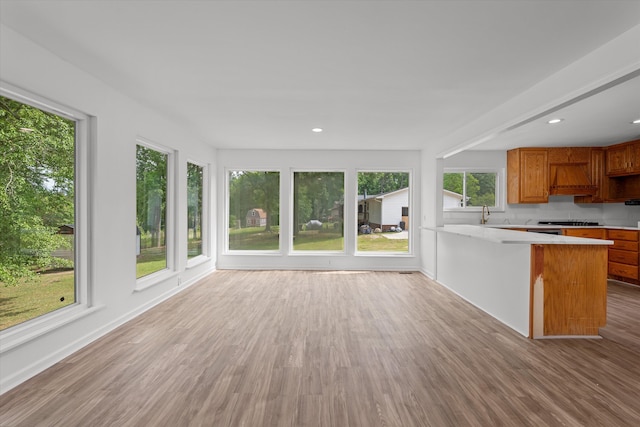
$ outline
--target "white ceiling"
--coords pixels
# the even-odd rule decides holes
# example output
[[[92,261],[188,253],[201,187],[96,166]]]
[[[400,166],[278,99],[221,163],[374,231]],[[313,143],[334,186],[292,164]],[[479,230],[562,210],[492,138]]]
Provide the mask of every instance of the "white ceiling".
[[[212,145],[219,148],[346,149],[420,149],[439,140],[474,119],[504,103],[640,23],[640,0],[575,1],[571,0],[450,1],[118,1],[0,0],[1,22],[133,98],[172,118]],[[556,112],[566,120],[553,129],[531,121],[475,149],[497,149],[518,145],[602,145],[601,141],[616,142],[640,135],[638,125],[626,134],[620,130],[631,119],[640,118],[640,77]],[[315,126],[326,130],[318,135],[310,131]]]

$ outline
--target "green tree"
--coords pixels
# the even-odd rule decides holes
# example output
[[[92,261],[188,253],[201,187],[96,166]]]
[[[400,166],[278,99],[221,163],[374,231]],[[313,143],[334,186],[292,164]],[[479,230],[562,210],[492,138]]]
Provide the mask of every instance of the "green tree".
[[[202,247],[201,243],[202,235],[203,207],[204,167],[195,164],[187,163],[187,221],[189,256],[195,256],[202,253]],[[195,246],[192,251],[191,246]]]
[[[164,220],[166,216],[167,186],[167,154],[140,145],[136,147],[136,166],[137,200],[136,204],[137,224],[141,229],[143,234],[148,233],[151,237],[150,244],[146,247],[159,247],[164,246]]]
[[[53,250],[68,246],[68,242],[57,233],[59,225],[74,223],[74,208],[75,122],[56,115],[5,97],[0,97],[0,281],[6,283],[16,283],[17,279],[32,274],[35,269],[44,269],[69,263],[51,256]]]
[[[409,187],[409,174],[405,172],[363,172],[358,174],[358,193],[362,195],[375,195],[387,193]]]
[[[468,196],[470,196],[469,206],[481,206],[485,205],[490,206],[495,206],[495,191],[496,173],[467,173],[467,187]],[[471,188],[472,193],[469,193],[469,188]]]
[[[463,177],[464,177],[463,173],[444,173],[443,178],[443,188],[446,190],[463,195],[464,190],[463,187]]]

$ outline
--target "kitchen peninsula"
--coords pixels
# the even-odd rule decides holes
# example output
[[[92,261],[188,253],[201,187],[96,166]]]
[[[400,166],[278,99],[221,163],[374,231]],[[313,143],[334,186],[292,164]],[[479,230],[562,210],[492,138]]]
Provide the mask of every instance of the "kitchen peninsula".
[[[607,247],[614,242],[607,240],[523,232],[471,225],[449,225],[433,228],[437,233],[437,262],[436,279],[443,285],[521,334],[530,338],[563,337],[598,337],[598,329],[606,325],[607,257]]]

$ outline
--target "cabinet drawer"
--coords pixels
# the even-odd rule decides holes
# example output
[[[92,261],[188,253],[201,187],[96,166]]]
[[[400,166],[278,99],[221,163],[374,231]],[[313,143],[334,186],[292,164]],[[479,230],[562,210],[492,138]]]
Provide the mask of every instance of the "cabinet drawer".
[[[608,253],[608,259],[610,262],[623,263],[621,264],[633,265],[638,266],[638,252],[626,251],[622,250],[610,249]]]
[[[562,231],[564,231],[564,235],[569,236],[589,238],[600,239],[604,239],[605,235],[605,230],[603,229],[588,228],[580,229],[575,229],[567,228]]]
[[[638,279],[638,267],[614,262],[608,262],[608,271],[609,275],[613,275],[618,276],[635,279]]]
[[[631,230],[624,230],[608,229],[607,232],[608,239],[617,240],[638,241],[638,232]]]
[[[638,252],[638,242],[627,241],[623,240],[614,240],[614,244],[608,247],[611,249],[615,249]]]

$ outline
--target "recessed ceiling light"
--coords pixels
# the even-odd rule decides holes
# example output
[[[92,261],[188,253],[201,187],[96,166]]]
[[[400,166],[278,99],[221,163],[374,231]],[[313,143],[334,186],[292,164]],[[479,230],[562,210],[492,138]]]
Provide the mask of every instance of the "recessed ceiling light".
[[[634,120],[630,123],[635,124],[640,124],[640,119],[635,119],[637,120]]]
[[[314,128],[313,127],[312,132],[317,133],[319,133],[323,131],[323,129],[321,128]]]
[[[555,118],[550,120],[546,123],[551,124],[556,124],[561,122],[565,119],[559,118]]]

